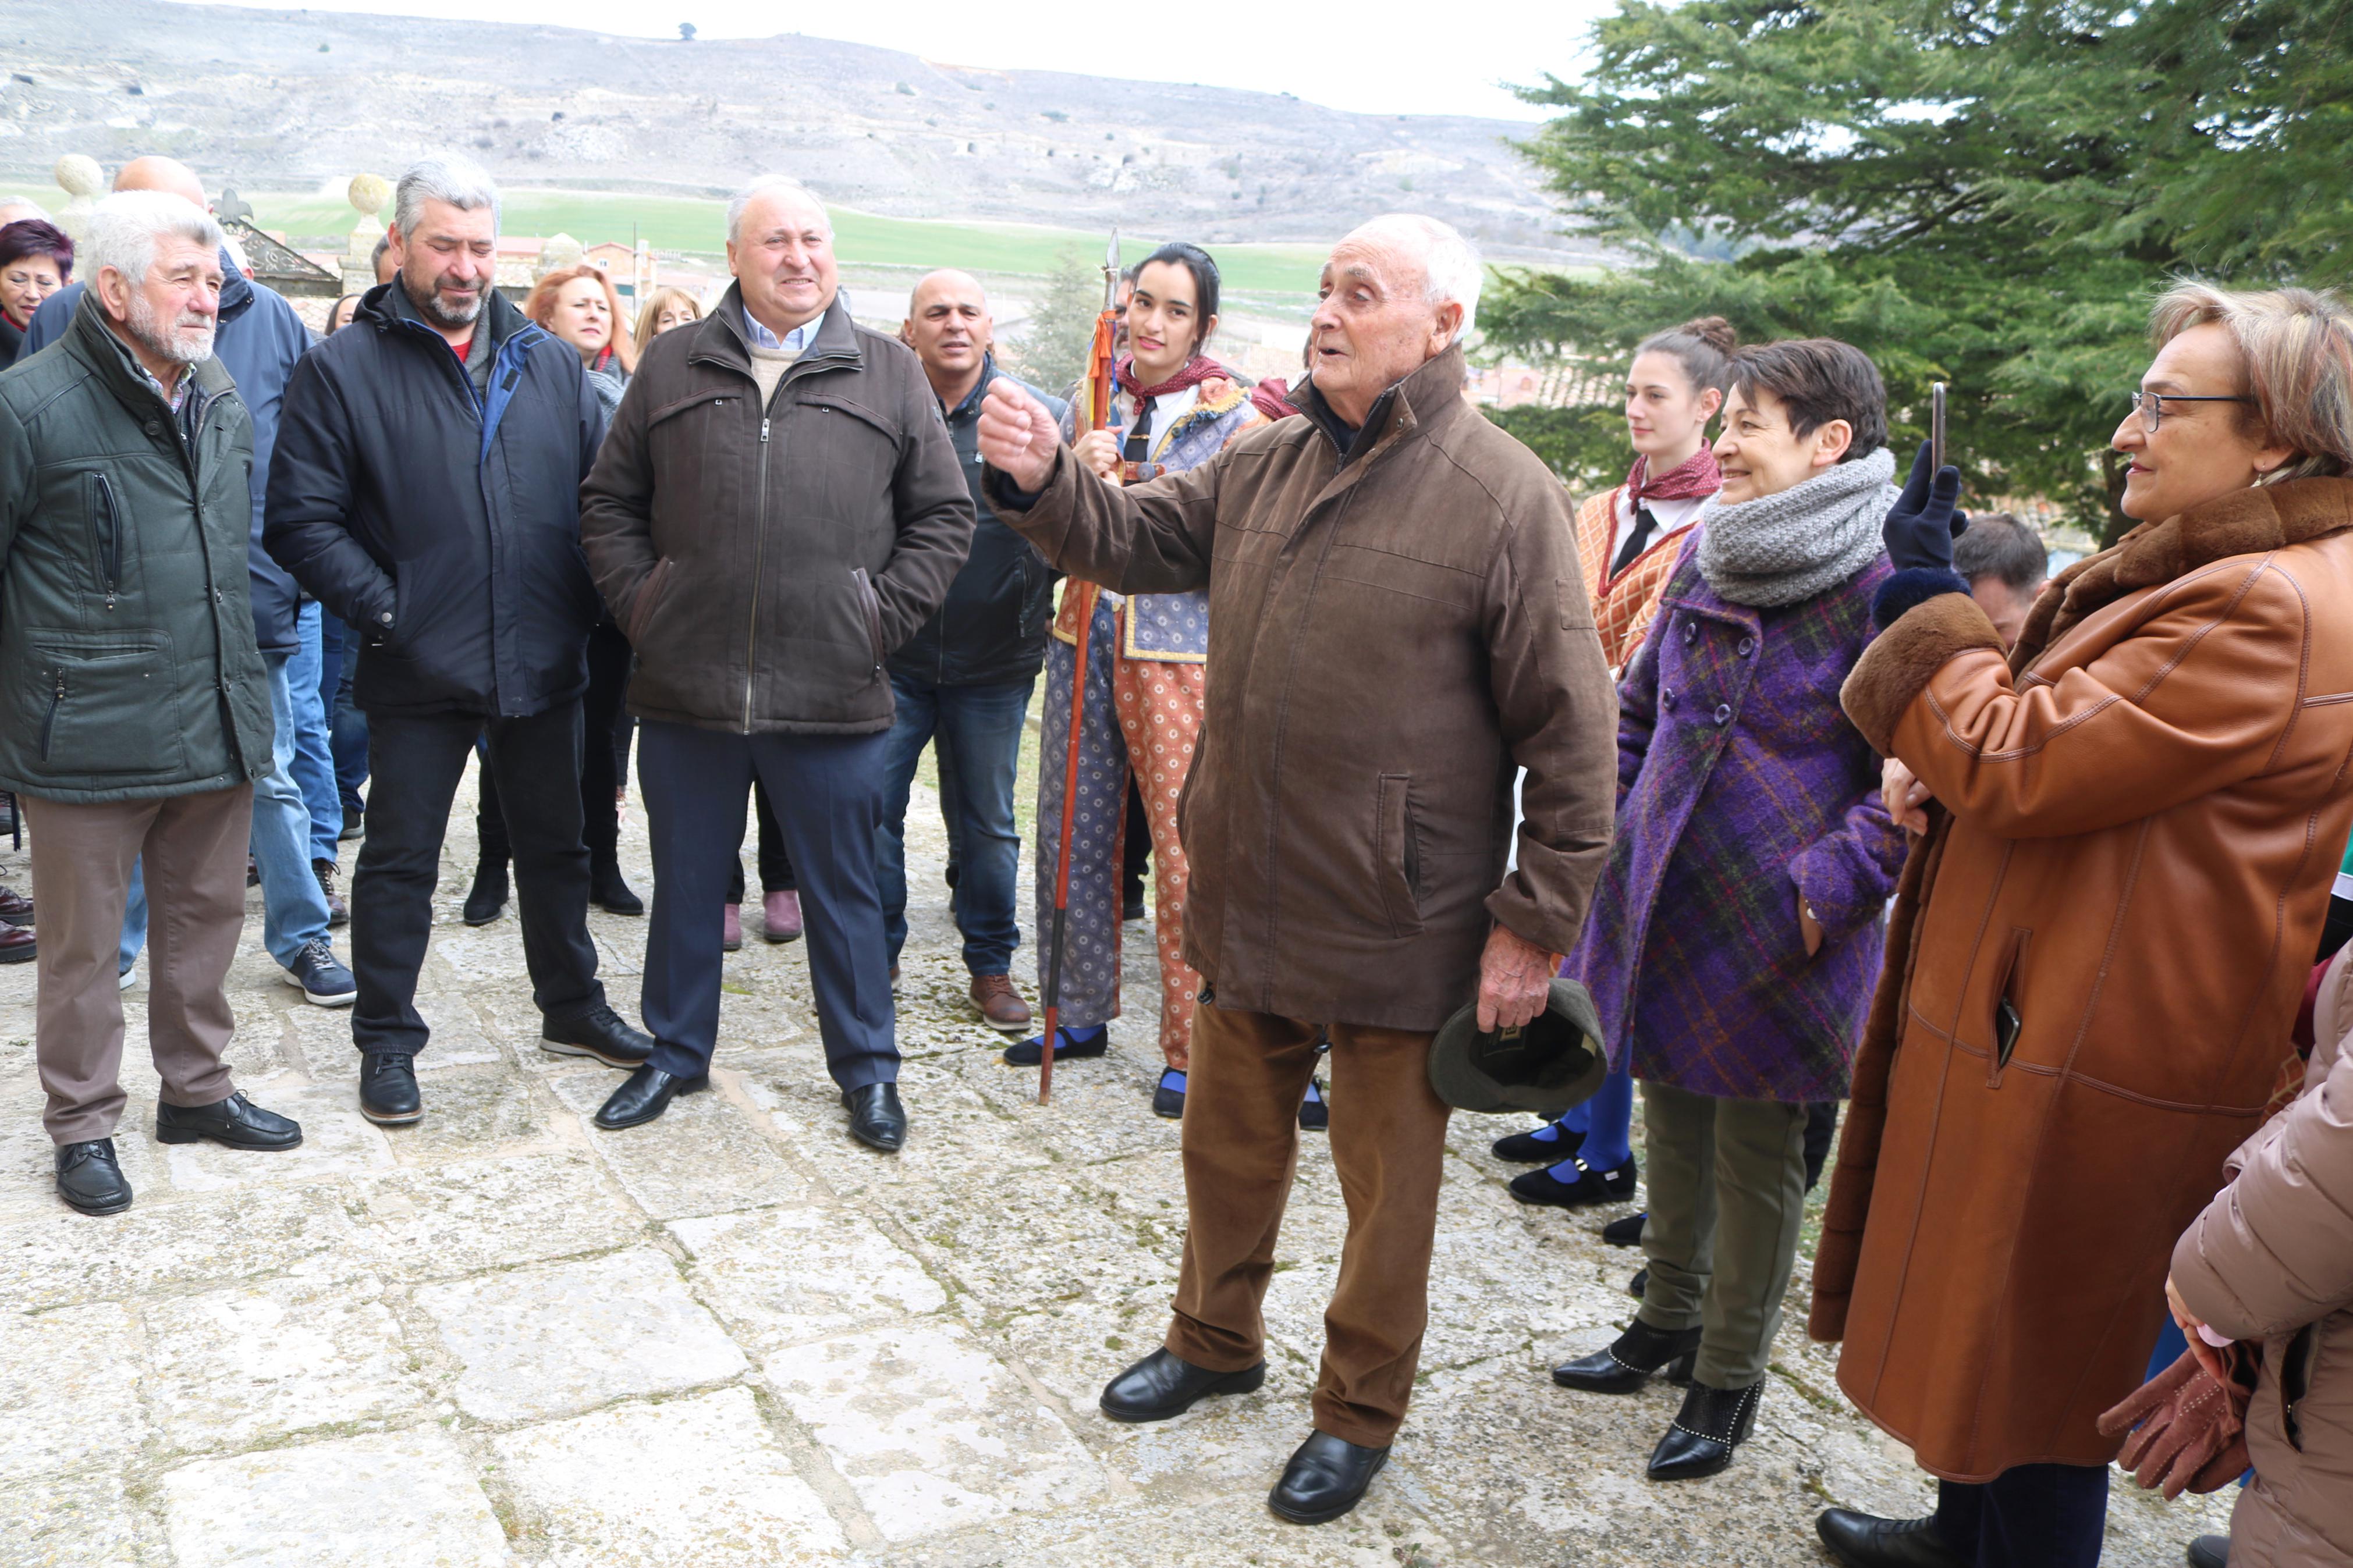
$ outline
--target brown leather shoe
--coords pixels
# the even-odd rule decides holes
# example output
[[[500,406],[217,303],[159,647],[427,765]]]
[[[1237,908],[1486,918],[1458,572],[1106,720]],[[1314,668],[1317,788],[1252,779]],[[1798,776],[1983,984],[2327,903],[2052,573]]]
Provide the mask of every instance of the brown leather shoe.
[[[1027,1030],[1032,1020],[1031,1010],[1019,995],[1007,974],[975,975],[970,982],[970,999],[988,1026],[1002,1032],[1019,1034]]]
[[[33,900],[11,888],[0,886],[0,921],[11,926],[27,927],[35,924],[35,908]]]
[[[32,928],[0,924],[0,964],[31,962],[37,956],[36,932]]]

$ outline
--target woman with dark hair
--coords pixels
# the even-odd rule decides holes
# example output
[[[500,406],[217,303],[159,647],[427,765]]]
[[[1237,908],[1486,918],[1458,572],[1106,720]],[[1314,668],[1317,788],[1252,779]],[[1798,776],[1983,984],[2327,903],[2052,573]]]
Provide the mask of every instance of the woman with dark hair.
[[[15,363],[22,352],[24,334],[39,305],[70,280],[74,253],[73,240],[45,220],[31,217],[0,226],[0,369]]]
[[[1206,592],[1124,596],[1098,594],[1089,636],[1088,686],[1082,703],[1082,789],[1074,815],[1067,940],[1061,974],[1057,1061],[1102,1057],[1108,1047],[1108,1021],[1120,1012],[1122,842],[1131,769],[1148,819],[1156,869],[1156,933],[1163,984],[1160,1042],[1166,1066],[1153,1100],[1155,1112],[1182,1116],[1194,1005],[1201,983],[1179,952],[1187,866],[1177,835],[1176,801],[1198,742],[1208,636]],[[1214,258],[1197,246],[1175,242],[1156,249],[1139,266],[1124,313],[1128,353],[1119,360],[1111,424],[1101,430],[1082,429],[1088,414],[1074,402],[1064,426],[1078,458],[1107,479],[1138,479],[1192,468],[1213,457],[1258,417],[1234,377],[1205,352],[1219,319],[1219,277]],[[1039,931],[1050,924],[1065,780],[1058,742],[1041,770],[1037,826]],[[1049,646],[1043,733],[1051,738],[1069,734],[1079,595],[1066,590]],[[1042,1053],[1042,1035],[1009,1047],[1007,1062],[1035,1066]]]
[[[351,324],[360,303],[364,297],[364,293],[351,293],[338,298],[331,309],[325,331],[330,335]]]

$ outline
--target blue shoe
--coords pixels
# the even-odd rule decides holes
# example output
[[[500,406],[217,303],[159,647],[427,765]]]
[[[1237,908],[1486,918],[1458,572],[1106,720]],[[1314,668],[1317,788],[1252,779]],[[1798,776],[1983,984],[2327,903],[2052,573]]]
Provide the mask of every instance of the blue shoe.
[[[1100,1058],[1107,1053],[1108,1025],[1099,1025],[1086,1029],[1074,1029],[1065,1026],[1057,1026],[1058,1040],[1055,1050],[1055,1061]],[[1002,1060],[1008,1065],[1018,1067],[1037,1067],[1041,1065],[1043,1054],[1043,1033],[1008,1047],[1002,1054]]]
[[[1154,1094],[1153,1110],[1155,1115],[1171,1120],[1181,1120],[1184,1112],[1187,1081],[1187,1074],[1182,1070],[1171,1068],[1164,1071]]]
[[[1531,1131],[1506,1136],[1495,1142],[1491,1151],[1494,1158],[1512,1163],[1557,1164],[1574,1155],[1583,1143],[1583,1134],[1571,1132],[1558,1122],[1551,1122]]]
[[[1329,1107],[1323,1096],[1320,1081],[1311,1076],[1311,1081],[1299,1110],[1298,1117],[1300,1128],[1306,1131],[1329,1131]]]
[[[304,945],[283,973],[287,983],[301,988],[308,1001],[319,1005],[335,1007],[353,1005],[356,998],[356,983],[350,972],[335,958],[325,938],[314,938]]]

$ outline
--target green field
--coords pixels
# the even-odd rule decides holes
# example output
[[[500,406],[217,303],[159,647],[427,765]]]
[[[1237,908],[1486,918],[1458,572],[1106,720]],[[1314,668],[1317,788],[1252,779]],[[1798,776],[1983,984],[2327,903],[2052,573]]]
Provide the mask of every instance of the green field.
[[[833,207],[838,257],[851,266],[923,268],[954,266],[983,273],[1043,276],[1068,255],[1091,263],[1103,253],[1106,233],[1023,225],[944,222],[889,217]],[[521,189],[505,193],[502,226],[508,233],[543,236],[564,231],[587,246],[610,240],[628,243],[635,233],[661,253],[716,256],[723,249],[724,202],[707,198]],[[1312,294],[1324,255],[1322,247],[1305,245],[1221,245],[1214,247],[1226,288],[1236,294]],[[240,191],[261,227],[285,232],[298,242],[346,234],[356,215],[340,197],[301,193]],[[1131,260],[1145,252],[1156,239],[1124,237],[1123,250]],[[46,199],[62,205],[64,193],[52,191]]]

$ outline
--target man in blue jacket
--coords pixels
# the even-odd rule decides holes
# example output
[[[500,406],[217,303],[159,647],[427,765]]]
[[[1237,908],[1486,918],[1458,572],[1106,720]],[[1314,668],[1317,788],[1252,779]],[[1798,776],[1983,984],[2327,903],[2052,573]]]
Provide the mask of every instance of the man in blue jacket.
[[[277,293],[245,278],[225,248],[215,352],[237,387],[252,426],[251,525],[247,556],[253,628],[268,677],[276,740],[270,770],[254,781],[251,847],[264,897],[264,946],[309,1001],[326,1006],[350,1005],[356,993],[353,977],[334,955],[328,937],[332,913],[327,886],[316,868],[311,809],[294,773],[306,712],[302,681],[306,614],[314,687],[317,607],[301,605],[295,583],[269,556],[262,541],[265,481],[287,380],[312,338],[294,309]],[[174,159],[148,155],[127,163],[114,180],[114,191],[161,191],[206,210],[206,195],[194,172]],[[85,289],[78,281],[45,301],[27,326],[24,353],[28,356],[65,333]],[[148,910],[143,877],[134,873],[129,890],[117,967],[125,982],[147,936]]]
[[[353,952],[360,995],[353,1017],[363,1114],[382,1124],[411,1123],[423,1115],[413,1060],[429,1035],[413,1000],[432,924],[431,902],[453,795],[477,736],[483,736],[511,830],[524,949],[547,1050],[635,1068],[653,1046],[607,1006],[586,924],[590,869],[580,800],[586,639],[599,605],[579,544],[578,489],[602,439],[603,419],[575,351],[531,322],[494,289],[498,197],[489,176],[463,159],[427,159],[401,176],[389,237],[398,274],[364,295],[352,326],[325,341],[301,363],[289,385],[269,483],[265,542],[276,560],[363,638],[354,700],[369,719],[372,792],[353,887]]]

